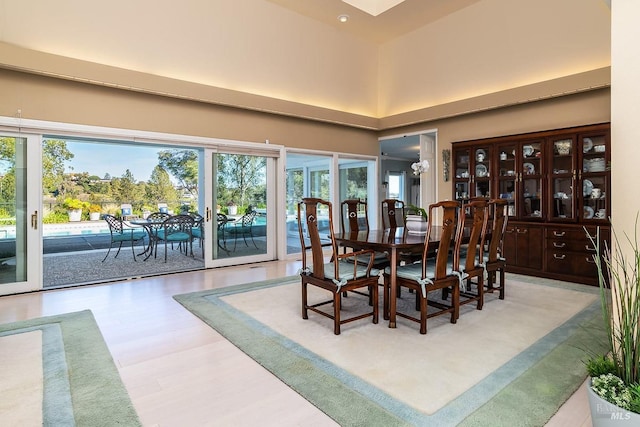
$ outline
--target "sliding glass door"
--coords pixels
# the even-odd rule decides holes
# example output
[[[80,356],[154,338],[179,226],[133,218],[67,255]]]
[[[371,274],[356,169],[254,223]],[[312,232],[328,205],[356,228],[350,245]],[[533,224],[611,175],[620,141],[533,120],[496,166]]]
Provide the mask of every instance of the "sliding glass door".
[[[210,207],[207,211],[205,232],[212,237],[207,245],[206,266],[212,267],[270,260],[275,259],[275,214],[276,210],[275,201],[275,165],[276,159],[273,154],[258,155],[240,152],[236,153],[205,150],[205,177],[207,186],[205,204]]]
[[[35,136],[4,134],[0,136],[0,294],[4,295],[41,289],[40,265],[41,266],[39,229],[40,217],[39,206],[40,172],[41,168],[39,138]]]

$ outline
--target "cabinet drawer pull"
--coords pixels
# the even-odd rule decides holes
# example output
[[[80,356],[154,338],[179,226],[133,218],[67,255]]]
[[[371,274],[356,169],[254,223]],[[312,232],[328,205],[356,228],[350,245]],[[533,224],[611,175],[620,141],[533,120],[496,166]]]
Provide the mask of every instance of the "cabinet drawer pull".
[[[588,251],[594,251],[597,250],[593,247],[588,246],[590,245],[585,245],[585,249]]]
[[[516,229],[517,233],[522,234],[526,234],[528,231],[528,229],[526,229],[522,230],[518,228]]]
[[[553,231],[554,236],[557,237],[561,237],[565,236],[566,232],[564,231],[560,232],[556,231]]]
[[[560,260],[564,260],[566,256],[565,254],[560,255],[556,254],[553,254],[554,258]]]
[[[562,242],[561,243],[555,242],[553,242],[553,246],[556,248],[564,248],[566,245],[566,243]]]
[[[590,240],[595,240],[597,239],[597,235],[593,236],[591,236],[591,235],[587,233],[587,237],[588,236]]]
[[[591,257],[585,257],[586,262],[591,264],[595,264],[595,260]]]

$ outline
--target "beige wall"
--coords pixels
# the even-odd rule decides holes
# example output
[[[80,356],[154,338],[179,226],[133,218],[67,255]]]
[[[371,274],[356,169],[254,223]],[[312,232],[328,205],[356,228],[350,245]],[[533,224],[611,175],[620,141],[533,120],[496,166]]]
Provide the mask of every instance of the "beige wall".
[[[612,195],[612,222],[618,236],[623,242],[625,233],[630,236],[634,236],[636,217],[640,211],[640,198],[636,197],[640,160],[640,150],[638,146],[640,142],[640,82],[638,78],[640,74],[640,57],[635,46],[635,41],[640,39],[640,27],[637,20],[640,15],[640,2],[629,0],[614,0],[612,6],[612,140],[614,145],[612,149],[612,185],[615,190]],[[631,260],[635,256],[629,249],[627,255]]]
[[[263,142],[267,139],[272,143],[291,147],[376,155],[379,151],[376,132],[320,122],[219,106],[205,103],[171,98],[35,75],[0,69],[0,116],[15,117],[19,108],[23,118],[59,122],[200,136],[244,141]]]
[[[179,2],[167,0],[112,0],[105,4],[83,0],[47,1],[37,0],[0,0],[0,41],[43,52],[188,81],[360,114],[375,115],[377,108],[377,46],[265,0],[191,0]]]
[[[380,96],[378,116],[382,117],[505,90],[609,66],[610,62],[610,11],[603,0],[538,0],[534,1],[482,0],[442,19],[381,46],[380,57],[379,92]]]

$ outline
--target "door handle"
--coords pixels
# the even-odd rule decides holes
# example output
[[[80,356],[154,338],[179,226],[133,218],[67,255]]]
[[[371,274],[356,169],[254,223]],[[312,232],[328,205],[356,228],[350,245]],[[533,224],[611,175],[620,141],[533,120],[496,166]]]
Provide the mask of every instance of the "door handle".
[[[205,210],[205,221],[208,222],[211,220],[211,209],[208,207],[206,207]]]
[[[36,230],[37,230],[38,226],[38,211],[36,210],[31,216],[31,227]]]

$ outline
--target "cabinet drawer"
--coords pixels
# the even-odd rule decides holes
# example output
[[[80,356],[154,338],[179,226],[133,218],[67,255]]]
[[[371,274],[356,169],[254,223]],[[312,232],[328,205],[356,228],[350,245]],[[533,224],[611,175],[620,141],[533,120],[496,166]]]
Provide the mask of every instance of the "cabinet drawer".
[[[597,268],[591,254],[585,253],[578,253],[563,251],[557,251],[548,249],[546,258],[547,272],[562,274],[580,276],[592,278],[597,278]]]
[[[595,248],[594,243],[588,240],[589,239],[575,240],[559,239],[547,239],[546,243],[546,247],[547,251],[555,251],[566,252],[564,251],[576,252],[595,253]]]

